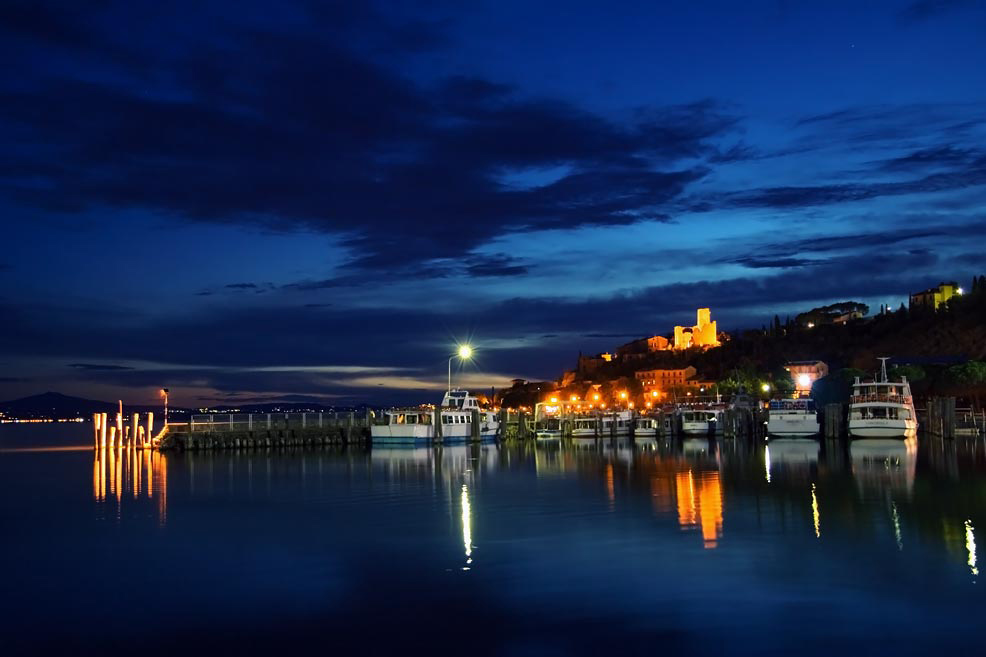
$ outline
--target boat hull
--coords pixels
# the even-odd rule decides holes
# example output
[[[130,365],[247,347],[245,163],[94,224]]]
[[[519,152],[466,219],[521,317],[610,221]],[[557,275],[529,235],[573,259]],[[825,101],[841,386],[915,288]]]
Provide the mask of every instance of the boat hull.
[[[897,438],[906,439],[916,434],[916,424],[912,421],[876,420],[871,419],[867,420],[851,420],[848,427],[849,435],[854,438]]]
[[[816,416],[813,414],[809,416],[796,416],[792,417],[782,416],[769,418],[767,430],[769,436],[776,436],[805,437],[817,435],[819,432],[819,425]]]

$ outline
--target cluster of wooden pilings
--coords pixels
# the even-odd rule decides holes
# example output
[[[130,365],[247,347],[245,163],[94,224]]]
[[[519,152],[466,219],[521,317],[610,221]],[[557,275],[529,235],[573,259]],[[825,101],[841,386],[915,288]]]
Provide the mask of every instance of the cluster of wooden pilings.
[[[117,412],[114,423],[110,425],[108,413],[93,413],[94,443],[94,449],[121,447],[140,449],[151,448],[154,436],[154,412],[147,413],[143,424],[138,413],[133,413],[128,425],[124,425],[124,416],[123,412]]]

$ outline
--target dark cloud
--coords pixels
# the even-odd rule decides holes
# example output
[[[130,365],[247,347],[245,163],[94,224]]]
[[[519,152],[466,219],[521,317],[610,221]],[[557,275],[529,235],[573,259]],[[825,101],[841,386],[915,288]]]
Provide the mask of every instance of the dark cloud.
[[[899,20],[905,23],[916,23],[959,10],[977,6],[977,0],[916,0],[908,4],[899,11],[898,16]]]
[[[225,285],[225,288],[230,289],[254,289],[258,288],[258,285],[254,283],[234,283]]]
[[[803,267],[821,264],[825,261],[815,259],[797,258],[768,258],[751,256],[731,260],[730,262],[750,268],[758,269],[763,268],[786,268]]]
[[[475,255],[466,259],[466,273],[472,277],[499,277],[520,276],[528,273],[528,266],[520,263],[514,259],[504,255],[486,256]]]
[[[30,184],[20,175],[0,176],[0,190],[23,204],[51,212],[74,213],[99,208],[156,210],[198,221],[256,224],[283,230],[305,229],[346,235],[346,245],[361,255],[349,268],[387,270],[397,261],[407,263],[462,256],[504,230],[623,224],[643,219],[667,220],[667,205],[708,171],[699,163],[680,168],[677,162],[719,156],[714,141],[737,128],[737,120],[715,101],[646,108],[621,124],[558,100],[521,97],[508,87],[486,79],[458,77],[427,87],[395,74],[385,58],[367,56],[330,19],[364,28],[371,21],[364,12],[334,6],[328,14],[318,11],[308,29],[283,31],[274,26],[228,27],[207,39],[179,41],[152,63],[153,74],[130,83],[125,76],[89,76],[86,80],[33,72],[32,84],[0,89],[0,112],[10,171],[32,171]],[[498,181],[501,171],[562,164],[570,167],[570,174],[548,185],[523,189],[506,188]],[[169,79],[167,91],[148,84],[147,79]],[[412,21],[406,28],[423,35],[428,31]],[[96,47],[76,39],[75,48]],[[92,42],[102,38],[94,26]],[[455,229],[468,220],[469,230]]]
[[[914,151],[906,155],[881,161],[874,164],[881,170],[894,172],[899,171],[909,172],[926,170],[930,168],[949,167],[960,167],[984,161],[984,153],[973,149],[957,148],[953,145],[942,145]]]
[[[931,174],[918,179],[898,182],[881,182],[847,183],[811,186],[770,187],[723,195],[720,202],[738,207],[796,208],[856,202],[886,196],[896,196],[958,190],[986,185],[986,157],[971,162],[968,166],[948,172]]]
[[[101,364],[81,363],[73,363],[68,365],[69,367],[81,370],[90,371],[116,371],[131,370],[135,368],[126,366]]]

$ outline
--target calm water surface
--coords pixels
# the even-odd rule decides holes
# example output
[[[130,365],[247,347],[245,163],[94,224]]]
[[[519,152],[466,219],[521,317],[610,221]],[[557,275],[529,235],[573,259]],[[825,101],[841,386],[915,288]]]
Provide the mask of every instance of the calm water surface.
[[[925,654],[955,647],[976,655],[984,642],[980,624],[986,608],[976,543],[986,526],[986,446],[981,440],[853,443],[795,441],[754,444],[701,440],[682,443],[484,446],[437,449],[310,450],[167,455],[69,448],[88,443],[89,425],[6,426],[0,427],[0,553],[4,570],[0,615],[4,654],[90,654],[125,649],[136,654],[297,654],[419,654],[520,655],[611,654],[831,654],[833,649],[882,654]]]

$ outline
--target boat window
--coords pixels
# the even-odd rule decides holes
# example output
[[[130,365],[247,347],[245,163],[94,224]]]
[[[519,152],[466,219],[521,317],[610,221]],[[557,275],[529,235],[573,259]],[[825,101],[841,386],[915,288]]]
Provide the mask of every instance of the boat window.
[[[882,419],[887,417],[887,409],[883,407],[870,407],[871,416],[874,418]]]
[[[406,416],[406,423],[409,424],[416,424],[417,422],[417,416],[418,415],[410,414]]]
[[[405,422],[405,418],[404,414],[398,414],[396,423],[399,424],[404,424]]]

